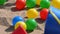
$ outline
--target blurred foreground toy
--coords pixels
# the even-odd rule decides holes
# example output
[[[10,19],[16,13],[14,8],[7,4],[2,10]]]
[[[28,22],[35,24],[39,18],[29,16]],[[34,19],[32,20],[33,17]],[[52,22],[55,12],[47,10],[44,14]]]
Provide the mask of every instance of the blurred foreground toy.
[[[20,21],[24,21],[24,19],[23,18],[19,16],[15,16],[12,20],[12,23],[14,27],[16,23]]]
[[[46,21],[44,34],[60,34],[60,9],[54,8],[56,7],[51,6],[50,8],[50,12],[49,13]],[[57,6],[58,6],[58,5],[57,4]]]
[[[24,29],[23,27],[19,26],[17,29],[12,32],[12,34],[27,34],[27,33]]]
[[[20,22],[20,21],[16,23],[15,28],[16,30],[20,25],[25,31],[27,28],[27,27],[25,23],[24,22]]]
[[[56,8],[60,9],[60,0],[52,0],[51,3],[51,5],[55,7]]]
[[[28,8],[32,8],[36,6],[36,0],[26,0],[26,5]]]
[[[0,0],[0,5],[5,5],[3,4],[7,1],[5,0]]]
[[[36,23],[35,19],[30,19],[32,18],[26,20],[28,21],[25,22],[27,26],[27,30],[30,31],[34,30],[37,26],[37,21]]]
[[[26,13],[27,17],[30,18],[34,18],[38,17],[38,11],[36,9],[32,8],[33,9],[29,9]]]
[[[49,8],[50,6],[50,1],[48,0],[41,0],[40,3],[40,7],[43,8]]]
[[[26,0],[17,0],[16,3],[16,7],[19,11],[20,10],[24,9],[26,4]]]
[[[48,15],[49,10],[45,8],[40,11],[40,16],[42,20],[46,20]]]
[[[40,6],[40,1],[42,0],[36,0],[36,4]]]

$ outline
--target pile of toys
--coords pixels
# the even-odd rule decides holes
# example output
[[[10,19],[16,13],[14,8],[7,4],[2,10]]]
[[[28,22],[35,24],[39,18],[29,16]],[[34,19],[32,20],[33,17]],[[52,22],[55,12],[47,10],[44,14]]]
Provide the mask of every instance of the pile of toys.
[[[26,11],[26,15],[28,18],[25,22],[24,19],[20,16],[16,16],[12,19],[12,23],[15,29],[12,33],[13,34],[27,34],[26,30],[30,31],[35,29],[37,26],[38,25],[36,21],[35,20],[39,15],[40,12],[40,17],[42,20],[46,20],[46,19],[48,15],[48,11],[50,10],[48,10],[50,6],[50,1],[48,0],[16,0],[15,6],[16,4],[16,9],[21,10],[26,8],[24,7],[30,8]],[[33,7],[36,7],[37,4],[40,8],[42,10],[39,12]],[[5,0],[0,0],[0,5],[5,5],[3,4],[7,1]]]
[[[26,11],[26,15],[28,18],[25,22],[24,19],[22,17],[18,16],[17,16],[13,18],[13,23],[12,21],[14,28],[15,26],[15,31],[11,34],[27,34],[26,30],[30,31],[34,30],[37,26],[38,25],[36,21],[35,20],[38,16],[39,15],[38,11],[33,7],[36,7],[36,5],[41,6],[39,7],[43,10],[40,11],[40,16],[42,20],[46,20],[48,13],[48,9],[50,6],[50,1],[48,0],[16,0],[16,7],[18,10],[22,10],[23,9],[27,6],[27,8],[28,8],[30,9]]]

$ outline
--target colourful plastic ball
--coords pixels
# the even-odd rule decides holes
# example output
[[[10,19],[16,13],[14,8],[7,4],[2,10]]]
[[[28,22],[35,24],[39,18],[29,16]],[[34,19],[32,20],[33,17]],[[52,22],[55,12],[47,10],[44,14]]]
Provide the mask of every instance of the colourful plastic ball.
[[[50,1],[48,0],[41,0],[40,5],[41,8],[49,8],[50,6]]]
[[[24,30],[28,29],[27,28],[26,24],[24,22],[20,22],[20,21],[16,23],[15,26],[15,31],[19,26],[23,27]]]
[[[40,1],[42,0],[36,0],[36,4],[39,5],[40,5]]]
[[[0,5],[3,5],[6,1],[7,0],[0,0]]]
[[[36,23],[35,19],[30,19],[32,18],[26,20],[28,21],[25,22],[27,26],[27,31],[31,31],[35,29],[37,26],[37,21]]]
[[[24,21],[24,19],[23,18],[19,16],[15,16],[12,20],[12,23],[14,27],[16,23],[20,21]]]
[[[36,6],[36,0],[26,0],[26,5],[28,8],[32,8]]]
[[[29,9],[26,13],[27,17],[30,18],[34,18],[38,17],[38,11],[37,10],[33,8],[34,9]]]
[[[51,3],[52,6],[56,8],[60,9],[60,0],[52,0]]]
[[[24,9],[26,4],[26,0],[17,0],[16,3],[16,7],[19,11],[20,10]]]
[[[46,20],[48,15],[49,10],[45,8],[41,10],[40,13],[40,17],[42,20]]]

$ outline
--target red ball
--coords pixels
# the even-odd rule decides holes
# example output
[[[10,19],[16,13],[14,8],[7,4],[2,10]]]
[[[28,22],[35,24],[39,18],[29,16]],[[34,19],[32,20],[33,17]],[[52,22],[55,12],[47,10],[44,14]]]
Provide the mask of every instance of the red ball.
[[[26,0],[17,0],[16,3],[16,7],[19,11],[20,10],[24,9],[26,4]]]
[[[42,20],[46,20],[46,19],[48,15],[48,9],[45,8],[40,11],[40,16]]]

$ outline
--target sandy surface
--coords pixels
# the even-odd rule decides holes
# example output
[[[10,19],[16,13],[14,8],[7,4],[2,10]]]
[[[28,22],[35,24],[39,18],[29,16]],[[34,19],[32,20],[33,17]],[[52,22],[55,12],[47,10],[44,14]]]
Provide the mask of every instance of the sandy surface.
[[[27,19],[25,18],[27,16],[25,14],[27,10],[27,8],[24,9],[23,10],[20,10],[19,11],[15,9],[15,5],[14,4],[15,3],[15,0],[9,0],[8,2],[6,2],[4,6],[0,7],[0,34],[11,34],[13,30],[13,27],[11,25],[12,25],[12,18],[18,15],[19,16],[23,17],[24,19]],[[44,24],[43,21],[38,18],[36,20],[38,22],[38,27],[34,31],[28,34],[43,34],[44,33]],[[11,26],[11,27],[10,27]]]

